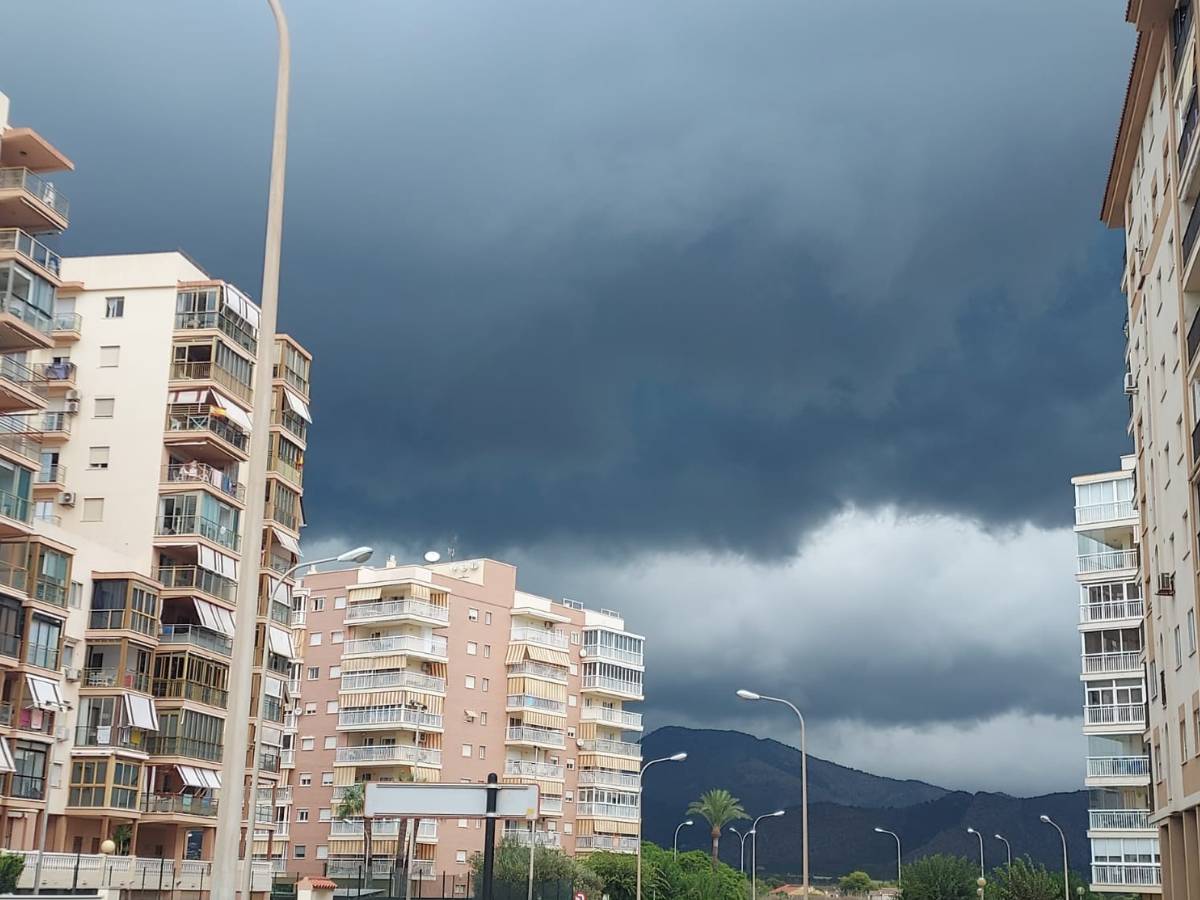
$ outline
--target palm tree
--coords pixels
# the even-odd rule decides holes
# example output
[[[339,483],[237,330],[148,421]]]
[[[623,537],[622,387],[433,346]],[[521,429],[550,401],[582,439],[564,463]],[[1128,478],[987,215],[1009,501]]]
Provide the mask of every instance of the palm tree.
[[[723,828],[728,824],[738,820],[750,818],[741,805],[739,800],[724,789],[712,789],[701,795],[700,799],[691,803],[687,810],[687,815],[700,815],[711,825],[711,846],[712,868],[716,869],[718,862],[719,839]]]
[[[371,819],[365,816],[365,782],[358,782],[345,788],[340,799],[335,806],[334,815],[341,819],[362,817],[364,829],[364,862],[367,873],[371,872],[371,848],[372,840]]]

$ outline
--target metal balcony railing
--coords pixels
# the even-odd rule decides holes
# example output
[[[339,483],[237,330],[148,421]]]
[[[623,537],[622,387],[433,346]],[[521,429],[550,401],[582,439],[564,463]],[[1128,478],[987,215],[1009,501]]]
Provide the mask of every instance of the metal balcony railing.
[[[213,414],[209,406],[202,404],[175,404],[168,408],[165,426],[167,432],[185,432],[190,433],[203,432],[212,434],[236,449],[245,453],[248,446],[248,435],[226,419]]]
[[[213,487],[240,502],[245,502],[245,487],[221,470],[202,462],[189,462],[184,464],[163,466],[161,473],[162,483],[187,483],[201,484]]]
[[[539,678],[565,684],[568,680],[568,670],[564,668],[527,660],[521,663],[509,666],[507,671],[510,676],[516,676],[521,675]]]
[[[580,711],[580,717],[582,721],[595,721],[624,728],[641,729],[643,719],[642,714],[613,708],[598,706],[585,706]]]
[[[580,751],[601,753],[605,754],[641,758],[641,751],[640,744],[622,741],[599,739],[587,739],[578,741]]]
[[[175,313],[174,329],[180,331],[216,329],[228,336],[238,345],[252,353],[257,353],[257,340],[253,329],[241,318],[224,308],[217,310],[196,311]]]
[[[162,625],[159,638],[160,644],[180,644],[192,646],[227,656],[231,655],[232,641],[229,637],[196,625],[182,624]]]
[[[527,642],[558,649],[566,649],[569,644],[568,634],[557,630],[522,626],[512,627],[510,638],[514,642]]]
[[[567,705],[565,701],[552,700],[525,694],[509,694],[507,698],[506,705],[507,709],[530,709],[558,715],[566,715]]]
[[[529,846],[532,842],[539,846],[556,848],[561,846],[560,834],[556,832],[536,831],[531,833],[528,828],[510,828],[506,827],[503,831],[503,837],[507,840],[512,840],[522,846]]]
[[[235,375],[220,365],[210,361],[177,361],[172,363],[170,381],[199,381],[212,380],[239,398],[247,402],[252,402],[253,392],[252,386],[242,381]]]
[[[165,589],[184,589],[195,590],[230,603],[235,603],[236,582],[198,566],[182,565],[180,566],[158,566],[153,569],[154,577],[161,582]]]
[[[148,741],[148,752],[157,756],[178,756],[210,761],[222,761],[222,745],[179,736],[163,735],[151,735]]]
[[[1089,828],[1099,830],[1129,830],[1152,829],[1149,810],[1089,810]]]
[[[505,761],[505,775],[509,776],[537,779],[562,780],[565,776],[565,766],[534,762],[530,761],[509,759]]]
[[[151,692],[154,697],[162,699],[176,699],[189,700],[222,709],[226,708],[228,695],[226,690],[184,680],[153,679]]]
[[[444,693],[446,688],[446,679],[417,672],[402,671],[398,672],[368,673],[355,673],[341,675],[341,690],[346,691],[358,691],[384,689],[407,689],[437,693]]]
[[[1126,550],[1115,550],[1079,555],[1077,573],[1086,574],[1124,569],[1136,568],[1138,564],[1138,552],[1135,548]]]
[[[629,791],[640,791],[640,776],[636,773],[584,768],[578,772],[578,786],[601,786],[617,788]]]
[[[1141,778],[1150,775],[1149,756],[1118,756],[1116,757],[1089,757],[1087,761],[1087,774],[1091,777],[1118,777]]]
[[[519,742],[543,744],[554,747],[565,747],[565,732],[530,726],[512,726],[507,729],[507,741],[512,742]]]
[[[345,764],[367,764],[397,762],[417,765],[440,766],[442,762],[442,750],[420,748],[410,745],[393,745],[380,745],[345,747],[336,748],[335,762]]]
[[[628,805],[607,803],[579,802],[577,806],[576,814],[581,817],[592,817],[610,819],[632,820],[636,821],[638,817],[638,808],[634,805]]]
[[[426,728],[443,728],[443,716],[421,711],[402,706],[380,706],[345,709],[339,710],[338,727],[345,727],[380,725],[399,725]]]
[[[155,534],[159,536],[198,535],[236,552],[240,550],[240,537],[235,527],[226,526],[198,514],[174,514],[160,517],[156,520]]]
[[[1145,705],[1141,703],[1129,703],[1105,705],[1084,706],[1084,717],[1086,725],[1105,725],[1109,724],[1130,725],[1140,725],[1145,723]]]
[[[1087,623],[1125,619],[1141,619],[1144,615],[1144,602],[1140,598],[1127,600],[1080,604],[1080,623]]]
[[[1129,499],[1107,503],[1093,504],[1075,507],[1075,513],[1076,525],[1082,525],[1132,518],[1135,514],[1133,502]]]
[[[581,835],[576,837],[576,851],[602,851],[622,853],[637,853],[637,839],[632,837],[621,837],[609,835]]]
[[[216,816],[218,807],[218,800],[213,797],[184,794],[154,793],[142,793],[140,800],[140,809],[145,813],[180,814],[202,816]]]
[[[13,189],[20,189],[29,194],[37,201],[65,219],[69,214],[69,202],[53,183],[40,175],[22,167],[0,168],[0,190]]]
[[[1120,672],[1141,669],[1141,651],[1123,651],[1119,652],[1106,652],[1083,655],[1083,673],[1090,674]]]
[[[439,622],[448,622],[448,607],[429,603],[430,602],[414,599],[399,599],[347,605],[345,612],[345,621],[350,622],[369,620],[381,620],[411,616],[435,620]]]
[[[427,655],[444,657],[447,653],[447,645],[446,638],[438,636],[427,637],[412,635],[396,635],[376,638],[350,640],[345,642],[345,653],[350,654],[390,653],[397,652],[421,653]]]
[[[1148,864],[1134,865],[1122,865],[1092,864],[1092,884],[1105,885],[1148,886],[1156,886],[1161,884],[1161,866]]]

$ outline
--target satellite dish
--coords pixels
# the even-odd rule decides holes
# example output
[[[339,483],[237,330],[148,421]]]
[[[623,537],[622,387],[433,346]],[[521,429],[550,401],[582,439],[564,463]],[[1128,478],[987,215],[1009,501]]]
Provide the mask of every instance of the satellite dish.
[[[428,563],[436,563],[442,558],[439,552],[430,550],[424,554],[424,560]]]

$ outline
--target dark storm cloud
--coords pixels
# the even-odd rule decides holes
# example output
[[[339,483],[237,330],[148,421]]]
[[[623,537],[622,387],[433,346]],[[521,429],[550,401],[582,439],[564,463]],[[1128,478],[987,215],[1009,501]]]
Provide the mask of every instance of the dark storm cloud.
[[[818,4],[805,2],[612,4],[294,3],[295,87],[282,323],[317,353],[307,509],[314,533],[387,533],[414,540],[454,534],[472,551],[565,538],[598,548],[699,546],[787,554],[800,534],[846,504],[961,513],[992,524],[1063,521],[1067,473],[1109,466],[1121,449],[1119,243],[1095,221],[1132,38],[1115,2]],[[14,30],[48,29],[66,66],[46,68],[37,41],[6,48],[0,71],[18,122],[36,125],[75,157],[80,172],[66,183],[76,217],[62,249],[75,253],[184,247],[213,272],[256,292],[274,41],[265,9],[224,1],[193,7],[136,0],[99,6],[51,0],[10,10]]]

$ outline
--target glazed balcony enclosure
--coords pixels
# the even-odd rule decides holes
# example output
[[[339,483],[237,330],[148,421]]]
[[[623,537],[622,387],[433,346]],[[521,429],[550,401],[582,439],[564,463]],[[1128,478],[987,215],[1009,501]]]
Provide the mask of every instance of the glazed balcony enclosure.
[[[0,222],[36,234],[65,231],[68,226],[69,201],[49,178],[23,167],[0,167]]]

